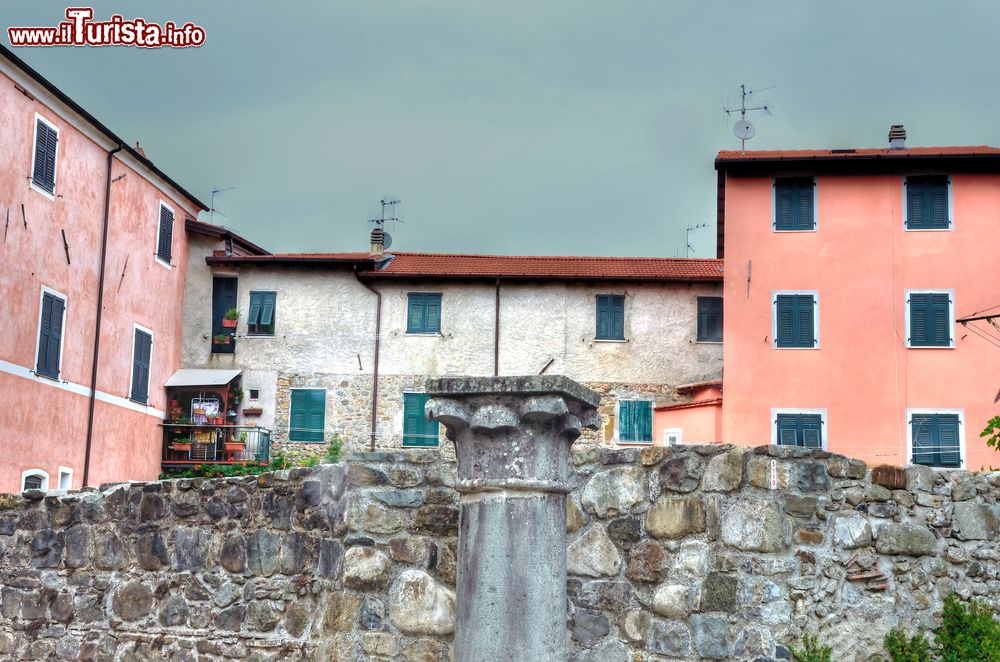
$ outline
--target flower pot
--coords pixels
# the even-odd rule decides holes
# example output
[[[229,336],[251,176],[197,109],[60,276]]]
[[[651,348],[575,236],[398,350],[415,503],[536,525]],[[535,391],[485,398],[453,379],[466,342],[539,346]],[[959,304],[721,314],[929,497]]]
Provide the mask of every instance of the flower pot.
[[[243,450],[244,444],[236,442],[227,442],[224,444],[226,452],[238,452]]]
[[[171,447],[172,450],[180,452],[189,452],[191,449],[191,443],[174,443]]]
[[[236,328],[239,320],[223,319],[222,322],[222,326],[225,328]]]

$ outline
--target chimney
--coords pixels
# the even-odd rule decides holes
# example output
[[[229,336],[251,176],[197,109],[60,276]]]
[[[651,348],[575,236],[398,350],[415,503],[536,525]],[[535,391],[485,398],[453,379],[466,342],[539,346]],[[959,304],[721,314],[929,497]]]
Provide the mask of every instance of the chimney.
[[[381,256],[384,251],[384,231],[380,228],[374,228],[371,233],[371,247],[370,254],[374,256]]]
[[[140,145],[139,141],[136,141],[135,145],[135,149],[139,154],[145,158],[148,158],[145,151]]]
[[[891,125],[888,136],[889,140],[889,148],[895,150],[901,150],[906,149],[905,141],[906,139],[906,132],[904,127],[901,123],[900,125]]]

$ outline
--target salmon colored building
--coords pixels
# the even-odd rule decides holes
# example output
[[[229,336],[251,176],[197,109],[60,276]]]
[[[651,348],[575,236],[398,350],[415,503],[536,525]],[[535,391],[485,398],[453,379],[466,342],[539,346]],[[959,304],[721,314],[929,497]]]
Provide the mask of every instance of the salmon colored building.
[[[722,380],[717,380],[677,386],[678,393],[691,399],[686,402],[663,405],[654,408],[654,445],[664,445],[716,443],[722,440]]]
[[[1000,149],[989,147],[906,147],[903,127],[893,126],[889,148],[798,151],[723,151],[717,156],[719,257],[725,257],[723,440],[743,444],[776,443],[825,448],[876,463],[922,464],[973,469],[1000,465],[1000,457],[978,437],[989,418],[999,413],[1000,347],[987,317],[1000,303]]]
[[[5,332],[0,340],[0,448],[0,491],[77,488],[110,480],[156,478],[160,468],[161,426],[167,404],[163,384],[179,366],[183,285],[187,254],[186,219],[194,219],[205,206],[146,158],[9,51],[0,46],[0,232],[0,287],[8,313]]]

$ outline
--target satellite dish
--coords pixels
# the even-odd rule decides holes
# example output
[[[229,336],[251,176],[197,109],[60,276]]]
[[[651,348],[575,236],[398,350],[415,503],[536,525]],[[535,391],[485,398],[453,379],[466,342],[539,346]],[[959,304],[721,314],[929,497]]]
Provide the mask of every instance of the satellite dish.
[[[392,243],[392,236],[387,232],[383,232],[383,250],[388,250]]]
[[[755,134],[755,128],[748,120],[741,120],[734,125],[733,130],[734,134],[741,140],[747,140],[752,138]]]

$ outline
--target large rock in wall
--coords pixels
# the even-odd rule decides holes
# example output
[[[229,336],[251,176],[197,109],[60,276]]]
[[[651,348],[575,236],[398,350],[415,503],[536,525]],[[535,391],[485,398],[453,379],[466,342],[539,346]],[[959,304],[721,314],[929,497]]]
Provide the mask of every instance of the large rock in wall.
[[[162,481],[50,496],[40,492],[0,496],[0,660],[47,659],[323,660],[449,662],[455,624],[458,505],[453,452],[414,449],[353,454],[347,463],[246,478]],[[715,660],[766,662],[789,659],[788,646],[809,629],[834,647],[833,659],[843,662],[879,660],[882,636],[891,626],[932,627],[944,596],[953,591],[1000,606],[999,473],[977,474],[920,467],[869,472],[863,463],[823,452],[780,447],[736,448],[724,445],[618,449],[578,444],[572,453],[574,492],[568,496],[568,578],[570,660],[585,662],[637,662]]]

